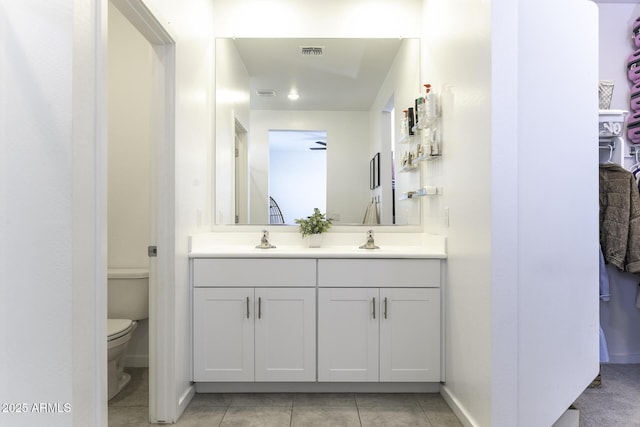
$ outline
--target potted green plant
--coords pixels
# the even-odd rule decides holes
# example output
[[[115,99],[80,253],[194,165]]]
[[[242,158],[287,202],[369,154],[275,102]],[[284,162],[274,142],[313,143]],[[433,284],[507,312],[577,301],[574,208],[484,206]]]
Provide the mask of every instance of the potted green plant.
[[[296,224],[299,224],[299,230],[303,238],[310,235],[309,247],[320,247],[321,243],[321,239],[320,235],[331,227],[332,221],[326,218],[325,214],[321,213],[318,208],[314,208],[313,214],[305,219],[295,219]]]

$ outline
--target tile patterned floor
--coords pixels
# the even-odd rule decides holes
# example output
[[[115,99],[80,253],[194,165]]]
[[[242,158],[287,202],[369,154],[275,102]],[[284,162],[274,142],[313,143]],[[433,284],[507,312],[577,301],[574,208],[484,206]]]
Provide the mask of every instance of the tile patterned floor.
[[[305,393],[245,394],[197,394],[176,425],[182,427],[350,427],[461,427],[462,425],[439,394],[377,394],[355,393]],[[148,370],[141,368],[131,369],[132,381],[124,391],[109,402],[109,427],[129,427],[148,426]]]

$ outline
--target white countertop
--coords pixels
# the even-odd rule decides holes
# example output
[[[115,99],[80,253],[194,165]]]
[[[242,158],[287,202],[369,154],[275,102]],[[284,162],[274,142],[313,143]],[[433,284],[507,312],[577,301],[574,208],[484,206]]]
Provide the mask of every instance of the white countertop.
[[[443,236],[377,233],[375,237],[375,243],[381,249],[359,249],[360,245],[364,244],[364,234],[360,233],[354,234],[341,233],[327,236],[321,248],[309,248],[306,241],[300,238],[298,234],[286,233],[282,234],[272,233],[269,240],[277,247],[269,249],[260,249],[255,247],[259,242],[260,235],[256,233],[208,233],[191,236],[189,257],[194,258],[423,258],[446,259],[446,240]]]
[[[446,258],[446,254],[442,248],[419,246],[391,246],[378,249],[360,249],[356,246],[338,246],[315,248],[309,248],[293,246],[279,246],[269,249],[259,249],[252,246],[238,245],[227,245],[223,246],[210,247],[205,250],[191,251],[190,258],[222,258],[226,257],[261,258],[435,258],[442,259]]]

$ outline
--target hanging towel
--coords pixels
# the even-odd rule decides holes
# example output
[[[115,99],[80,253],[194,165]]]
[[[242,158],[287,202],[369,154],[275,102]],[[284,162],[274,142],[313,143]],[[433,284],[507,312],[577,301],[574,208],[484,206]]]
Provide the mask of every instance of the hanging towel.
[[[363,224],[367,224],[367,220],[369,216],[369,212],[371,205],[372,204],[367,204],[367,205],[364,216],[362,223]]]
[[[367,208],[363,222],[363,224],[368,225],[377,224],[376,217],[376,207],[375,202],[373,199],[369,204]]]

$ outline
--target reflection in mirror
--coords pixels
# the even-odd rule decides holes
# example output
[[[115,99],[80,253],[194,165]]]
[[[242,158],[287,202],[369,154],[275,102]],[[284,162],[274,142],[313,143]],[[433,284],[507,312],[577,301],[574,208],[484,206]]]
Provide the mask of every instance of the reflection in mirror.
[[[295,225],[295,218],[305,218],[311,214],[316,207],[326,213],[326,197],[327,177],[326,156],[327,142],[326,132],[321,131],[271,130],[269,134],[269,173],[270,223]]]
[[[398,194],[420,185],[420,173],[394,174],[393,159],[395,142],[399,137],[398,125],[404,109],[411,106],[420,89],[419,72],[419,41],[415,39],[216,39],[216,118],[214,211],[217,224],[269,224],[274,199],[281,209],[285,223],[292,224],[295,218],[306,217],[317,206],[337,225],[363,224],[368,210],[375,208],[380,224],[420,224],[420,203],[415,200],[394,202],[394,190]],[[325,167],[324,195],[317,182],[320,178],[305,183],[292,175],[299,161],[280,161],[269,146],[274,131],[290,132],[322,129],[325,139],[312,137],[311,143],[329,141],[324,150],[305,150],[310,154],[323,154]],[[324,207],[317,201],[297,213],[293,208],[284,208],[283,197],[274,195],[282,183],[300,185],[295,191],[298,198],[309,195],[322,198]],[[380,186],[370,189],[370,159],[379,152]],[[289,93],[297,93],[298,99],[289,99]]]

